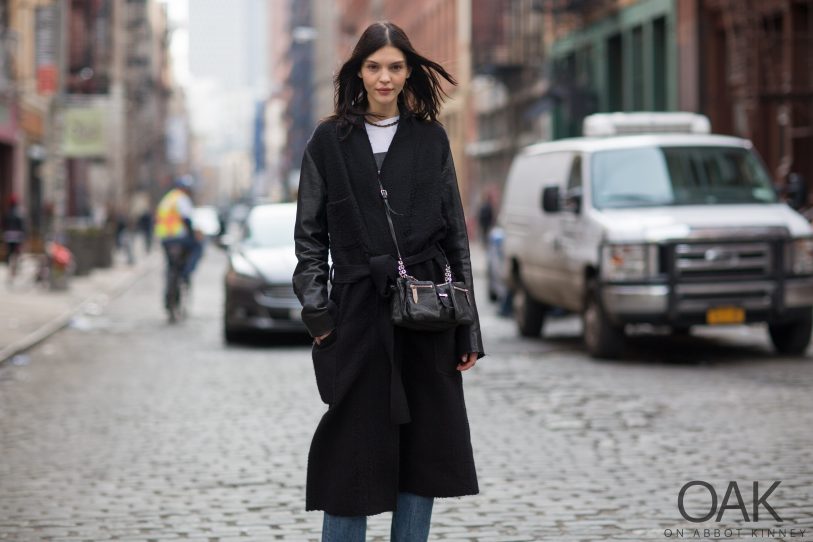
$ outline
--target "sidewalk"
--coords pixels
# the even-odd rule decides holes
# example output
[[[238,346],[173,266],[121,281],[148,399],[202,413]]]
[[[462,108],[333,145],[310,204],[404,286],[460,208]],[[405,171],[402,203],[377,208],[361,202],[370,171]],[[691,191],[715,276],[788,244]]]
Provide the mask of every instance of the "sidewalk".
[[[0,264],[0,365],[35,345],[69,324],[74,316],[86,310],[92,310],[94,305],[103,305],[111,298],[119,295],[138,279],[164,263],[159,246],[154,245],[151,253],[147,254],[140,240],[134,246],[135,264],[128,265],[124,254],[120,251],[115,252],[113,267],[106,269],[94,269],[89,275],[70,278],[67,291],[52,291],[34,282],[35,264],[33,258],[25,258],[22,262],[20,271],[12,284],[8,283],[8,267]]]

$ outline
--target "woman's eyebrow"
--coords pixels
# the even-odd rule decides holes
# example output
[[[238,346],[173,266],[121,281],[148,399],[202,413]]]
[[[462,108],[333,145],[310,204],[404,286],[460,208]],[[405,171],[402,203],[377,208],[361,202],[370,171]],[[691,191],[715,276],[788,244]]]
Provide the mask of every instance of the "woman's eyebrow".
[[[394,61],[396,62],[392,62],[389,64],[390,66],[401,65],[405,63],[405,61]],[[368,65],[379,65],[379,63],[375,61],[369,60],[366,61]]]

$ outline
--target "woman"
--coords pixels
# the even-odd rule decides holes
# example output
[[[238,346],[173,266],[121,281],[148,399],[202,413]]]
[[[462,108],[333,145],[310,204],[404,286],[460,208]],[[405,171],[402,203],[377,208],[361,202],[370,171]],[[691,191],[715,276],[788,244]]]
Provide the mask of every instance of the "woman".
[[[421,280],[443,281],[447,257],[454,277],[472,286],[468,239],[448,139],[437,118],[443,94],[440,77],[454,84],[454,80],[441,66],[417,54],[402,29],[386,21],[369,26],[335,78],[336,113],[318,126],[307,146],[301,170],[295,238],[298,263],[293,278],[294,288],[303,306],[302,318],[314,340],[313,360],[319,394],[328,407],[313,437],[308,461],[306,510],[324,510],[323,541],[364,541],[367,516],[393,510],[392,540],[427,540],[433,499],[476,494],[478,490],[462,387],[462,373],[484,355],[478,319],[474,324],[438,333],[419,332],[393,326],[389,318],[389,287],[397,276],[396,253],[379,184],[387,191],[397,241],[408,272]],[[328,269],[328,249],[333,257],[333,269]]]

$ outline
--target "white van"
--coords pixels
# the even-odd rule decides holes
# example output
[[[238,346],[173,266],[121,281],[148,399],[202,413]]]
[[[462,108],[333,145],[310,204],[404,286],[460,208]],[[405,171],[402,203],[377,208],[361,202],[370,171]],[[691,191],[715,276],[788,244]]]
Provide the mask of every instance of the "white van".
[[[784,354],[802,354],[808,347],[813,326],[813,228],[804,218],[778,199],[770,178],[749,140],[709,134],[709,121],[703,116],[685,113],[594,114],[584,120],[584,137],[537,144],[524,149],[514,160],[508,177],[499,220],[505,231],[504,252],[519,332],[525,336],[539,336],[548,309],[558,307],[583,314],[585,343],[591,356],[616,357],[622,352],[625,324],[645,323],[666,325],[683,334],[693,325],[728,325],[767,321],[775,350]]]

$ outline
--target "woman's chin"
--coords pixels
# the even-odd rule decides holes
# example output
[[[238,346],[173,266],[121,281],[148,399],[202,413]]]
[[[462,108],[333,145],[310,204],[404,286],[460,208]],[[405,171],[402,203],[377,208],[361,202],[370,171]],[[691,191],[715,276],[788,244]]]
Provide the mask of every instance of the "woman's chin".
[[[370,100],[372,106],[377,106],[376,109],[385,109],[392,106],[392,104],[396,102],[397,96],[389,96],[385,97],[381,96]]]

